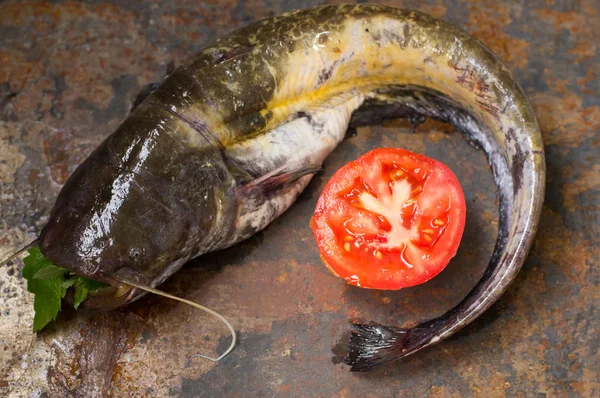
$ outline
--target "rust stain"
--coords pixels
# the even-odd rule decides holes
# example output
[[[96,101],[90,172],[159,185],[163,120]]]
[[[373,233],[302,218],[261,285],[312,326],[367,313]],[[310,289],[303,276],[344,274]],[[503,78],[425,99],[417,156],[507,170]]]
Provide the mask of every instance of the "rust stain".
[[[590,4],[586,4],[581,13],[574,10],[561,12],[548,8],[544,8],[533,10],[533,14],[550,21],[558,28],[562,28],[567,29],[572,35],[578,35],[590,29],[590,21],[592,26],[598,23],[597,18],[597,13],[596,8]],[[588,45],[594,45],[594,42],[588,42]]]
[[[564,183],[562,190],[564,201],[564,206],[568,209],[576,209],[580,206],[576,197],[584,193],[592,191],[598,192],[600,185],[600,164],[591,164],[586,167],[577,171],[577,178],[573,181]],[[598,205],[596,210],[600,211],[600,205]]]
[[[14,128],[13,124],[0,121],[0,183],[12,183],[14,180],[14,176],[19,167],[25,162],[25,155],[19,151],[19,147],[11,143],[10,137],[18,130]]]
[[[512,37],[503,31],[504,26],[509,24],[513,21],[510,16],[510,7],[499,2],[492,5],[483,5],[480,3],[473,3],[469,2],[467,6],[469,18],[467,24],[468,29],[471,34],[480,40],[494,52],[511,67],[523,69],[528,65],[528,42],[522,39]]]
[[[597,94],[594,90],[586,87],[589,84],[598,81],[597,70],[596,71],[597,65],[595,64],[591,65],[585,66],[586,72],[587,70],[586,76],[582,77],[577,80],[577,84],[581,87],[582,94],[591,95]]]
[[[553,83],[558,95],[546,93],[537,93],[531,96],[532,103],[533,103],[544,138],[546,145],[555,144],[576,147],[582,144],[586,139],[596,136],[596,132],[600,129],[600,106],[594,105],[587,107],[583,107],[583,99],[566,88],[566,82],[557,81]]]
[[[575,62],[579,63],[583,61],[596,55],[597,50],[595,45],[590,45],[590,40],[578,40],[574,45],[568,52],[570,54],[575,55]]]
[[[456,133],[455,129],[449,124],[439,121],[432,119],[426,119],[424,123],[418,124],[415,130],[416,134],[421,134],[428,133],[427,138],[428,142],[432,142],[436,144],[445,139],[448,139],[448,134]]]
[[[106,84],[95,84],[91,92],[89,97],[92,103],[93,104],[100,109],[106,109],[110,103],[114,96],[114,92],[111,86]]]
[[[78,19],[84,17],[92,17],[96,19],[101,20],[126,23],[130,22],[128,15],[124,14],[122,8],[115,5],[104,3],[94,5],[70,1],[59,4],[52,4],[45,2],[28,2],[16,4],[4,4],[0,5],[0,23],[4,25],[13,26],[21,26],[29,24],[33,16],[38,22],[43,21],[42,17],[46,16],[51,18],[52,25],[56,25],[67,20]],[[47,30],[50,26],[43,24],[34,24],[34,29],[39,30]]]
[[[31,84],[31,76],[35,76],[36,80],[43,73],[44,65],[38,61],[28,61],[23,54],[9,50],[0,50],[0,83],[4,82],[9,84],[12,91],[19,94]],[[16,100],[19,100],[18,95]]]
[[[72,133],[62,130],[58,130],[51,133],[44,141],[44,152],[47,159],[51,171],[52,179],[57,183],[61,185],[65,183],[73,170],[73,164],[78,164],[72,160],[83,161],[83,156],[77,156],[75,152],[76,145]]]

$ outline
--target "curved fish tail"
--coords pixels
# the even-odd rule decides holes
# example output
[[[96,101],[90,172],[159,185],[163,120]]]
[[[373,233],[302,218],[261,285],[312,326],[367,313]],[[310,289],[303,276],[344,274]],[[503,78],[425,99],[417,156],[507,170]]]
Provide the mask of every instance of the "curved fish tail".
[[[356,372],[362,372],[371,370],[379,366],[393,362],[409,355],[419,350],[429,343],[434,337],[435,329],[419,327],[405,329],[389,327],[376,324],[351,324],[355,330],[350,333],[346,355],[343,360],[346,364],[351,366],[351,371]]]

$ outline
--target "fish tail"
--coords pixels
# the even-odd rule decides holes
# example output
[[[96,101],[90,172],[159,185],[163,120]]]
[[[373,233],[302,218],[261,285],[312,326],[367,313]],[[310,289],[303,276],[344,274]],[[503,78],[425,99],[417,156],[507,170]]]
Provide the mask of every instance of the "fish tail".
[[[351,371],[362,372],[371,370],[376,367],[393,362],[409,355],[419,350],[424,346],[429,344],[432,339],[434,331],[429,328],[418,327],[406,329],[389,327],[376,324],[351,324],[355,330],[350,333],[346,355],[343,360],[346,364],[351,366]]]

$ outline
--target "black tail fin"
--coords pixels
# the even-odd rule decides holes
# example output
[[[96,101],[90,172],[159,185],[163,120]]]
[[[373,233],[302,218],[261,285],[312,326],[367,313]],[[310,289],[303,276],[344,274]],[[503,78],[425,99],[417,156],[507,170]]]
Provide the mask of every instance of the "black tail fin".
[[[424,328],[418,327],[410,329],[405,329],[388,327],[375,324],[352,324],[355,330],[350,333],[346,355],[343,362],[351,366],[351,371],[355,371],[362,372],[371,370],[376,367],[390,363],[409,355],[428,345],[432,337],[432,331],[428,328]]]

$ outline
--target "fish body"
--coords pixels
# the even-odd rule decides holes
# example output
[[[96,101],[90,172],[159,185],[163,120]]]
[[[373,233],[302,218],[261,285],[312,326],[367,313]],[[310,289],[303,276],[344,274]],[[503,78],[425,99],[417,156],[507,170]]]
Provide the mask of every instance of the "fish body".
[[[374,325],[358,325],[351,335],[346,361],[356,370],[366,370],[410,354],[443,339],[475,319],[502,294],[523,263],[536,230],[543,199],[545,175],[544,152],[537,121],[527,98],[500,60],[476,40],[454,26],[418,12],[375,5],[320,6],[261,20],[221,38],[175,70],[77,169],[64,186],[39,241],[43,253],[55,263],[84,276],[115,284],[119,277],[155,287],[181,268],[187,260],[213,250],[226,248],[260,231],[294,202],[328,154],[342,141],[349,126],[367,124],[393,117],[428,116],[450,122],[486,152],[499,189],[501,201],[499,235],[491,261],[481,281],[459,305],[445,315],[411,329],[397,329]],[[89,305],[109,309],[138,299],[143,292],[132,287],[126,293],[111,291]]]

